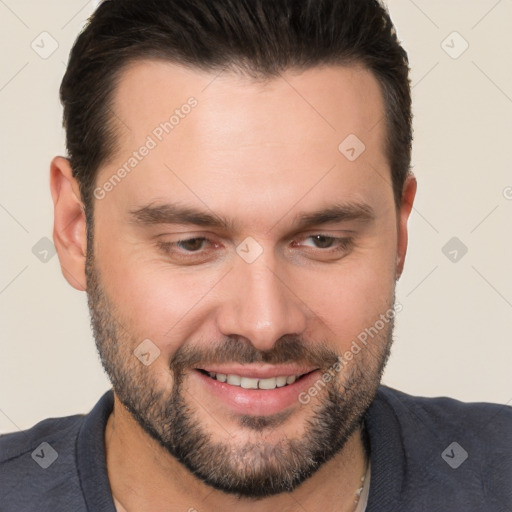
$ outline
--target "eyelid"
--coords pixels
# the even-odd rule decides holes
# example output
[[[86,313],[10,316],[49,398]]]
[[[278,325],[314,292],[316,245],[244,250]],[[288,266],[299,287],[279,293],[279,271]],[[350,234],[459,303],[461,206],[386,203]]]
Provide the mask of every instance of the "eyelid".
[[[176,247],[179,252],[180,250],[178,244],[184,243],[198,239],[203,240],[211,245],[220,245],[209,238],[204,236],[192,236],[190,237],[186,237],[171,241],[167,241],[157,240],[156,245],[165,250],[165,248]],[[196,254],[200,254],[201,251],[181,251],[182,254],[189,254],[191,255]]]
[[[306,235],[300,238],[299,241],[306,240],[313,237],[318,236],[330,239],[334,242],[334,246],[326,248],[316,247],[308,247],[312,250],[317,251],[321,253],[327,254],[331,252],[337,252],[349,249],[354,245],[354,238],[349,236],[350,237],[339,237],[328,234],[320,233],[316,233],[311,235]]]
[[[337,236],[333,233],[318,231],[314,231],[290,238],[290,241],[302,240],[316,236],[320,236],[340,241],[341,240],[346,240],[352,238],[353,231],[345,230],[342,232],[349,236]],[[219,244],[214,240],[215,236],[210,234],[199,234],[179,233],[175,233],[175,235],[179,235],[183,234],[184,236],[172,241],[162,242],[168,245],[175,245],[181,242],[187,242],[196,239],[202,239],[212,243]],[[161,237],[168,236],[168,234],[162,234],[157,237],[157,239]]]
[[[217,247],[219,244],[207,236],[187,236],[174,241],[157,241],[158,248],[168,256],[174,258],[183,265],[205,263],[211,260],[212,245]],[[312,253],[320,259],[325,258],[326,264],[332,257],[336,260],[342,259],[353,249],[355,242],[353,237],[339,237],[328,234],[317,232],[311,234],[305,234],[297,241],[314,237],[319,236],[333,240],[334,246],[325,248],[306,246],[304,248],[306,253]],[[210,247],[206,249],[200,249],[196,251],[189,251],[179,248],[177,244],[181,242],[187,242],[196,239],[200,239],[207,243]],[[296,238],[293,242],[297,242]]]
[[[315,231],[309,232],[293,237],[294,240],[300,240],[311,237],[318,236],[322,236],[327,238],[340,239],[352,238],[354,235],[354,231],[344,230],[342,235],[338,232],[335,233],[318,230],[319,231]]]

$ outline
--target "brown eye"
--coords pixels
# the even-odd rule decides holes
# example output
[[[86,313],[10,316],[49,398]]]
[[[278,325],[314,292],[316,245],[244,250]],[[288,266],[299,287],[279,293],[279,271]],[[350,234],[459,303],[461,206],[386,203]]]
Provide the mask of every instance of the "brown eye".
[[[305,236],[300,239],[293,242],[293,246],[296,248],[302,248],[307,256],[324,261],[338,260],[348,255],[352,251],[354,244],[354,239],[350,237],[336,237],[321,233],[316,233],[316,234]]]
[[[318,248],[328,248],[332,247],[333,244],[336,239],[334,237],[330,237],[322,235],[315,235],[311,237],[310,238],[314,241]]]
[[[345,250],[349,248],[353,242],[353,238],[347,238],[333,237],[328,235],[322,234],[315,234],[303,238],[300,244],[310,248],[317,249],[324,249]]]
[[[202,237],[198,237],[194,238],[177,241],[176,244],[179,247],[189,252],[194,252],[201,249],[203,245],[204,241],[206,241],[206,239]]]
[[[197,261],[197,258],[205,258],[210,252],[209,250],[217,247],[216,243],[204,237],[194,237],[192,238],[173,241],[158,241],[157,244],[158,248],[173,259],[185,261],[185,260],[189,259]]]

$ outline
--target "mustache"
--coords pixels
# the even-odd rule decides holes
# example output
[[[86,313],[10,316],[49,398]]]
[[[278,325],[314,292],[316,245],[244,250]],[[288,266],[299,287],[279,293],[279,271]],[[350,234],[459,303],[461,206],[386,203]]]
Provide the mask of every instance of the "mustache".
[[[229,363],[248,364],[262,363],[275,365],[289,363],[294,363],[302,365],[317,367],[326,370],[336,363],[338,359],[338,354],[327,347],[326,343],[320,342],[306,344],[302,338],[291,335],[286,335],[277,340],[273,347],[267,350],[258,350],[250,341],[245,338],[234,336],[227,337],[218,342],[206,344],[200,347],[196,346],[184,345],[175,352],[170,362],[170,366],[176,375],[182,374],[184,370],[205,365]]]

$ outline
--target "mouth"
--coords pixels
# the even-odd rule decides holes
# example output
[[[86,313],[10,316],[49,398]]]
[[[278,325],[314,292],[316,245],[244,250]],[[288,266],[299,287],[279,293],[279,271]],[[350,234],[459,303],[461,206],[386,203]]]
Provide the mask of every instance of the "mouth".
[[[230,414],[240,415],[266,416],[287,411],[290,412],[301,405],[298,397],[319,379],[320,373],[318,368],[301,368],[296,365],[270,366],[259,367],[247,365],[236,365],[220,366],[212,367],[196,368],[192,374],[193,380],[208,396],[205,406],[216,408],[222,404]]]
[[[232,386],[240,387],[244,389],[251,389],[272,390],[274,389],[288,386],[303,378],[311,372],[293,375],[280,375],[273,377],[262,378],[245,376],[232,373],[220,373],[200,369],[196,369],[200,372],[209,377],[222,383],[226,383]]]

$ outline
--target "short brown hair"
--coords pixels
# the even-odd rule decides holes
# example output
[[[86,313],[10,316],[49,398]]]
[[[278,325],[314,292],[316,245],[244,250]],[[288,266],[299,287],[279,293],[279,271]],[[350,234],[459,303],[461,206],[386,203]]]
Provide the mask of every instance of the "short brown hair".
[[[111,106],[115,88],[122,71],[133,61],[146,58],[163,59],[203,70],[237,69],[257,78],[274,77],[286,69],[305,69],[325,64],[361,64],[375,74],[384,96],[386,115],[386,151],[390,166],[395,203],[399,207],[404,182],[410,167],[412,135],[411,97],[407,54],[398,41],[392,22],[386,9],[376,0],[144,0],[105,0],[98,8],[74,44],[60,90],[68,155],[73,172],[79,184],[89,224],[92,220],[92,195],[99,166],[106,163],[115,152],[116,140]]]

